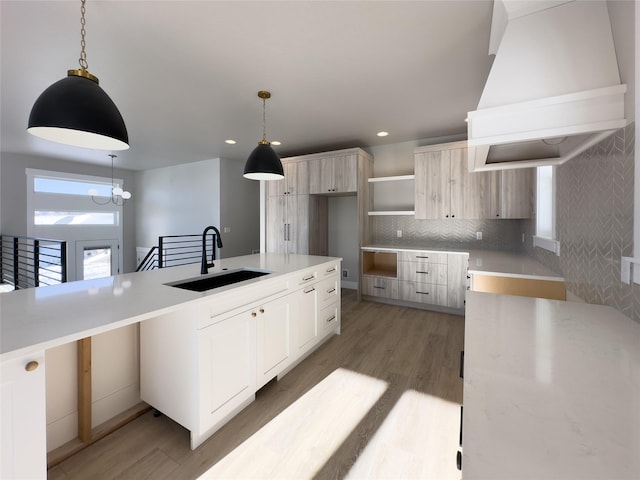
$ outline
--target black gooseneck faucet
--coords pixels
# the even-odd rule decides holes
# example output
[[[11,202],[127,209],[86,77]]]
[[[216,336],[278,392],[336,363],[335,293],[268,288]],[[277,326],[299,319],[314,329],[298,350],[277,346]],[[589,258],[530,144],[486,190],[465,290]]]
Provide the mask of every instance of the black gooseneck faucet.
[[[210,230],[214,230],[217,236],[217,246],[220,250],[223,246],[220,233],[218,229],[214,226],[207,226],[204,230],[202,234],[202,247],[201,270],[201,274],[208,274],[208,268],[214,266],[214,263],[207,263],[206,254],[206,235]],[[213,246],[214,251],[215,253],[215,246]]]

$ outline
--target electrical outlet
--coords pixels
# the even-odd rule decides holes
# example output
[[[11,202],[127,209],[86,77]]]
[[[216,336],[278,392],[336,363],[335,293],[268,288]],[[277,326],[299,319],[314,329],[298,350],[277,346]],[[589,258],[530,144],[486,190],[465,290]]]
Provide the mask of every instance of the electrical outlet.
[[[483,238],[483,233],[481,232],[476,232],[476,239],[478,240],[482,240]]]
[[[347,269],[342,269],[342,277],[344,278],[348,278],[349,276],[349,270]]]
[[[525,243],[525,235],[526,234],[522,233],[522,243]]]
[[[402,237],[403,233],[404,232],[400,229],[398,229],[397,232],[397,237],[400,238]]]
[[[223,230],[224,233],[229,233],[231,232],[231,228],[229,227],[224,227]]]

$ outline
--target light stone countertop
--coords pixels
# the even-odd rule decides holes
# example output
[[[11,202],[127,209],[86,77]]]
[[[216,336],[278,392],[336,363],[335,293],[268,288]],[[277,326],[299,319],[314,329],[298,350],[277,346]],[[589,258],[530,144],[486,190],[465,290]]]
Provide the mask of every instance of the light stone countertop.
[[[468,292],[466,305],[464,375],[463,472],[465,480],[488,479],[494,480],[507,479],[639,479],[640,475],[640,325],[610,307],[524,297]]]
[[[33,351],[46,349],[144,320],[178,309],[190,302],[221,299],[231,291],[240,293],[241,289],[282,276],[340,259],[329,257],[267,253],[216,260],[215,267],[209,269],[209,275],[240,268],[247,268],[269,271],[274,273],[240,283],[226,286],[203,292],[196,292],[165,285],[166,283],[201,277],[199,263],[142,272],[132,273],[98,279],[71,282],[38,288],[32,288],[0,294],[0,358],[4,360]]]
[[[365,251],[431,251],[455,254],[469,253],[469,274],[478,274],[553,281],[565,281],[562,276],[554,272],[539,262],[523,254],[502,251],[440,247],[433,248],[424,245],[406,246],[378,245],[369,245],[361,248]]]

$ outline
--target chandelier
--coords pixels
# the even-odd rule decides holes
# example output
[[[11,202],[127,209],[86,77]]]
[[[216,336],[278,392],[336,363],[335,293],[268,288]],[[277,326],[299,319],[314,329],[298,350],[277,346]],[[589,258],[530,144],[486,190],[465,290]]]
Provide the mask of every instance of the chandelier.
[[[132,197],[131,193],[118,186],[115,185],[114,174],[114,159],[118,156],[114,154],[108,154],[111,159],[111,197],[106,197],[100,196],[98,191],[95,189],[88,190],[93,202],[99,205],[107,205],[108,203],[112,203],[118,206],[124,205],[128,199]]]

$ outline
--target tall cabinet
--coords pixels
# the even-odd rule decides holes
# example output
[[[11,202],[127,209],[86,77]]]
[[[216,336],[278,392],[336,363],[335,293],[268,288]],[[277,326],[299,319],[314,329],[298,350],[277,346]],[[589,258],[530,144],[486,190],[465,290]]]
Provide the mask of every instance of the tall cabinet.
[[[373,158],[361,148],[353,148],[286,158],[282,159],[285,178],[279,181],[266,182],[265,212],[266,216],[266,233],[265,240],[267,252],[292,253],[318,255],[328,255],[328,199],[337,196],[357,196],[358,217],[353,220],[358,226],[359,247],[369,243],[369,219],[366,212],[371,208],[368,179],[371,175]]]

